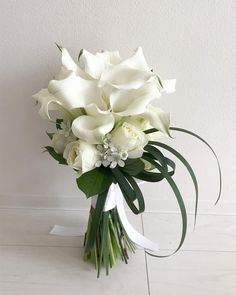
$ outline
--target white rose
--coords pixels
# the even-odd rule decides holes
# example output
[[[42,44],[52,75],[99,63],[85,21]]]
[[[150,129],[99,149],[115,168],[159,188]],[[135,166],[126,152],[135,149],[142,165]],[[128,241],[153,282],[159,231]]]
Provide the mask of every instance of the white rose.
[[[142,117],[142,115],[138,116],[129,116],[123,119],[126,122],[133,125],[139,129],[141,129],[143,131],[147,130],[151,128],[153,128],[153,126],[151,126],[148,120]]]
[[[148,110],[147,108],[147,112],[139,116],[133,116],[125,118],[125,122],[127,122],[135,126],[143,131],[153,128],[155,128],[150,124],[150,120],[146,119],[145,120]],[[169,129],[169,125],[168,124],[168,128],[164,129],[165,128],[160,129],[160,125],[155,124],[155,127],[159,127],[158,128],[158,130],[162,130],[163,131],[158,131],[148,134],[147,135],[147,136],[149,140],[158,141],[166,134],[170,134],[164,131]],[[153,112],[153,115],[155,115],[155,120],[151,121],[155,123],[156,123],[160,122],[161,118],[158,117],[158,113]],[[169,115],[163,112],[163,114],[166,114],[166,116],[170,116]],[[164,120],[165,119],[165,115],[163,115]],[[161,125],[161,126],[165,126],[163,125]]]
[[[76,137],[73,135],[72,134],[68,136],[67,135],[63,133],[58,132],[54,134],[52,138],[52,143],[51,141],[52,146],[55,150],[55,151],[59,153],[63,153],[67,144],[71,142],[76,140]]]
[[[68,144],[67,145],[64,151],[63,156],[67,161],[68,165],[74,169],[78,170],[78,172],[82,174],[95,168],[95,163],[97,162],[98,158],[98,152],[95,145],[92,145],[85,142],[81,140],[77,140]]]
[[[122,125],[117,128],[112,132],[111,143],[113,146],[121,150],[121,151],[128,152],[128,157],[131,158],[140,158],[142,155],[144,150],[143,149],[146,145],[148,142],[148,138],[145,133],[135,126],[129,123],[123,121]]]

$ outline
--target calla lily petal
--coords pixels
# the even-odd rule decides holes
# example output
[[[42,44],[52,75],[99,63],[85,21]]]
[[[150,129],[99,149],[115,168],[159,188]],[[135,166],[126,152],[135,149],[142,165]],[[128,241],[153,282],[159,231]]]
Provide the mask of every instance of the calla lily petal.
[[[122,60],[120,56],[119,51],[102,51],[104,52],[100,52],[96,53],[96,56],[102,59],[105,63],[113,65],[116,65],[122,61],[120,60]]]
[[[49,111],[60,111],[62,114],[64,118],[65,118],[70,116],[68,111],[65,109],[60,101],[50,93],[49,93],[47,89],[42,89],[37,93],[32,96],[40,105],[39,114],[43,119],[47,120],[52,121],[52,118],[50,116]]]
[[[65,48],[61,48],[61,59],[63,67],[69,71],[71,71],[76,72],[78,67],[78,66],[71,57],[67,49]]]
[[[61,80],[67,78],[71,73],[72,72],[76,72],[79,70],[78,66],[71,57],[69,53],[66,48],[65,48],[58,46],[61,52],[61,58],[62,66],[60,72],[55,76],[56,80]]]
[[[136,89],[140,87],[146,82],[148,82],[155,78],[155,76],[151,71],[147,71],[139,70],[133,68],[129,68],[123,64],[119,64],[119,65],[112,67],[110,70],[104,71],[101,77],[99,84],[100,87],[106,84],[106,83],[111,85],[119,89]]]
[[[144,119],[147,119],[152,126],[157,129],[163,133],[167,135],[169,135],[170,117],[169,113],[164,112],[162,109],[155,107],[151,105],[148,105],[145,112],[141,115]]]
[[[83,49],[81,54],[79,58],[79,64],[82,69],[93,78],[95,79],[99,79],[101,75],[101,74],[104,70],[105,66],[105,61],[101,58],[97,56],[92,54],[86,50]]]
[[[146,109],[146,107],[150,102],[151,101],[157,98],[161,95],[156,86],[155,83],[147,83],[142,87],[138,89],[126,90],[121,90],[113,91],[110,96],[110,103],[112,111],[116,114],[121,116],[138,115],[144,113]]]
[[[133,54],[133,55],[126,59],[121,62],[120,65],[144,71],[151,71],[151,69],[148,65],[143,54],[143,51],[141,47],[138,47]]]
[[[143,54],[142,48],[139,46],[132,56],[124,60],[115,66],[107,68],[102,74],[100,80],[99,85],[102,86],[106,84],[109,84],[119,89],[136,89],[142,86],[146,82],[151,81],[149,80],[154,79],[155,75],[148,66]]]
[[[108,111],[102,111],[94,104],[89,105],[91,106],[86,107],[86,111],[87,115],[83,115],[74,120],[72,124],[72,131],[76,137],[85,141],[91,144],[96,144],[101,143],[105,135],[111,131],[114,126],[115,122],[115,118],[114,118],[113,114]]]
[[[97,86],[97,82],[93,80],[86,80],[78,76],[72,72],[66,79],[60,80],[53,80],[49,82],[48,88],[49,92],[53,94],[60,101],[62,105],[66,107],[67,109],[82,108],[89,104],[94,103],[103,110],[106,106],[101,97],[101,90]]]

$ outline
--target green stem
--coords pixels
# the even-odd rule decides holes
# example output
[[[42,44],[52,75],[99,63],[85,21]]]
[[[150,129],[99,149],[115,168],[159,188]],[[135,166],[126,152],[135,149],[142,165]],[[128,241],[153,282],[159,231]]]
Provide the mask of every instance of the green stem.
[[[101,220],[97,232],[95,241],[89,251],[88,250],[84,252],[84,260],[93,263],[97,272],[97,277],[100,277],[100,272],[102,267],[106,269],[107,276],[109,272],[109,268],[111,268],[115,265],[117,260],[120,259],[127,263],[128,257],[128,249],[130,252],[134,252],[135,246],[133,242],[129,238],[124,228],[120,219],[116,208],[109,211],[102,213]],[[93,220],[94,214],[94,208],[91,206],[88,222],[87,230],[84,241],[85,250],[92,230],[91,225]]]

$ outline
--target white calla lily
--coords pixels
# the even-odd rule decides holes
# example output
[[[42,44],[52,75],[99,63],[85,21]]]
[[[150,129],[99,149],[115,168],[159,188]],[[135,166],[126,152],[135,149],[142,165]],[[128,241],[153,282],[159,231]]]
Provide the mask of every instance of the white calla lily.
[[[56,75],[55,79],[57,80],[61,80],[67,78],[71,72],[75,72],[79,71],[78,65],[76,64],[70,55],[67,49],[60,46],[56,44],[59,49],[61,52],[61,58],[62,66],[60,72]]]
[[[76,74],[78,76],[87,80],[91,80],[91,78],[87,73],[82,70],[72,58],[69,53],[68,50],[62,47],[58,46],[61,52],[61,58],[62,66],[60,71],[55,77],[56,80],[62,80],[67,78],[72,72]]]
[[[136,89],[142,86],[144,83],[149,82],[155,78],[155,75],[150,71],[141,71],[133,68],[129,68],[124,65],[120,64],[114,67],[113,67],[109,70],[103,72],[101,78],[99,82],[99,86],[101,87],[107,84],[109,84],[116,88],[121,89],[127,90],[130,89]]]
[[[155,83],[146,83],[144,86],[138,89],[124,90],[119,90],[113,91],[110,95],[110,103],[113,114],[114,113],[121,116],[138,115],[144,113],[146,109],[146,106],[153,100],[161,96],[161,94],[157,88]]]
[[[102,51],[104,52],[100,52],[96,53],[96,56],[102,59],[103,59],[106,64],[115,65],[119,64],[122,60],[120,56],[119,51]]]
[[[62,114],[64,118],[68,117],[72,117],[72,115],[63,105],[59,100],[46,89],[42,89],[37,93],[32,96],[36,101],[36,102],[40,104],[39,114],[43,119],[47,120],[52,121],[52,119],[50,115],[50,111],[58,111]]]
[[[72,58],[69,53],[67,49],[65,48],[60,47],[61,53],[61,59],[63,67],[69,71],[71,71],[76,72],[78,68],[78,66]]]
[[[169,113],[164,112],[162,109],[155,107],[151,105],[148,105],[145,112],[140,116],[149,121],[150,125],[157,129],[164,134],[169,135],[170,117]]]
[[[155,74],[151,70],[146,61],[140,46],[136,50],[129,58],[122,60],[118,51],[109,51],[93,54],[85,50],[82,50],[79,57],[79,64],[75,63],[66,49],[58,46],[61,51],[61,56],[62,66],[61,70],[54,80],[51,80],[48,85],[48,89],[44,89],[32,96],[40,103],[40,108],[39,113],[44,119],[51,120],[50,111],[57,110],[63,111],[63,117],[69,116],[72,119],[76,118],[73,122],[72,128],[75,135],[90,143],[96,144],[101,142],[104,136],[114,128],[115,119],[130,116],[139,116],[146,120],[154,127],[164,134],[168,134],[169,124],[169,115],[160,109],[149,106],[151,101],[161,96],[162,92],[169,93],[175,91],[175,80],[162,80]]]
[[[48,86],[49,92],[56,96],[67,109],[80,108],[84,108],[87,104],[95,103],[99,108],[104,109],[106,106],[101,97],[101,90],[97,86],[97,82],[94,80],[86,80],[78,76],[72,72],[66,79],[60,80],[51,80]]]
[[[142,47],[138,47],[130,57],[124,60],[120,63],[120,65],[135,69],[143,71],[151,71],[151,69],[148,65],[144,56],[143,52]]]
[[[87,107],[86,108],[86,115],[83,115],[74,120],[72,124],[72,131],[74,135],[83,140],[91,144],[97,144],[102,142],[105,135],[112,130],[113,126],[114,128],[115,120],[114,115],[109,111],[102,111],[94,104],[92,104]]]
[[[108,68],[102,73],[99,84],[102,88],[105,84],[109,84],[119,89],[136,89],[140,87],[145,83],[150,81],[155,78],[155,75],[148,66],[144,57],[141,46],[139,47],[132,56],[124,60],[115,66]]]
[[[106,66],[106,63],[104,59],[87,51],[88,50],[83,49],[81,54],[80,55],[79,60],[79,64],[82,69],[89,75],[93,78],[96,79],[100,79],[100,77]]]

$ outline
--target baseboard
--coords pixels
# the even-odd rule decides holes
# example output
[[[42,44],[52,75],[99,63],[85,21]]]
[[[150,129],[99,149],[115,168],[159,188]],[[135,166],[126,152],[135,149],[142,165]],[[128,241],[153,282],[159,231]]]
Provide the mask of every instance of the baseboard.
[[[90,206],[90,200],[88,200],[82,196],[65,196],[63,195],[59,196],[53,195],[49,196],[41,195],[0,195],[0,208],[4,209],[9,208],[20,208],[43,209],[72,210],[88,210]],[[205,201],[199,201],[199,214],[206,214],[229,215],[236,215],[236,202],[221,201],[215,206],[213,201]],[[146,199],[146,212],[159,212],[178,213],[179,209],[175,199]],[[194,213],[194,203],[192,200],[184,202],[189,213]]]

